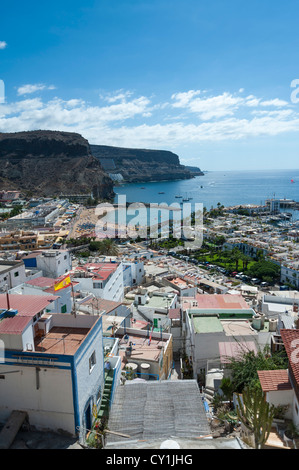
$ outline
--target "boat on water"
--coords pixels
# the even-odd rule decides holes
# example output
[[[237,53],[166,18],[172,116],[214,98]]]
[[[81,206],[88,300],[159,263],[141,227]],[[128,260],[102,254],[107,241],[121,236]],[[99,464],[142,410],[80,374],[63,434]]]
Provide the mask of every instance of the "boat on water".
[[[182,198],[182,196],[178,195],[176,195],[175,198]]]
[[[165,194],[165,192],[160,192],[157,194]]]
[[[183,202],[187,202],[191,200],[192,199],[194,199],[190,197],[186,194],[184,198],[183,199],[182,198]]]

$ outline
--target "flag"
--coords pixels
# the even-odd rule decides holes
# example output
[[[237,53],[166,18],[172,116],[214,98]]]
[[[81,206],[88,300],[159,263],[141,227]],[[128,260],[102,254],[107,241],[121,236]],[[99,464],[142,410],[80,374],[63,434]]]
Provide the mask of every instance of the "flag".
[[[70,284],[71,286],[71,281],[70,276],[68,276],[63,279],[58,281],[54,286],[54,290],[57,291],[69,286]]]

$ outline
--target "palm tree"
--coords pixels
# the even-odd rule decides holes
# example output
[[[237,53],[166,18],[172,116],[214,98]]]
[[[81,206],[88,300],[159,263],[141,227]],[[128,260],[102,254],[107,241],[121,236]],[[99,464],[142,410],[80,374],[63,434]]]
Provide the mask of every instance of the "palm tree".
[[[114,241],[110,239],[106,238],[100,242],[98,250],[99,252],[99,254],[110,256],[117,256],[119,252],[119,251]]]
[[[247,255],[244,254],[242,258],[243,268],[243,270],[247,270],[249,262],[251,261],[251,257]]]
[[[238,270],[239,265],[239,261],[242,257],[242,254],[240,250],[237,247],[233,248],[233,249],[231,253],[231,259],[234,263],[235,261],[235,268],[237,272]]]

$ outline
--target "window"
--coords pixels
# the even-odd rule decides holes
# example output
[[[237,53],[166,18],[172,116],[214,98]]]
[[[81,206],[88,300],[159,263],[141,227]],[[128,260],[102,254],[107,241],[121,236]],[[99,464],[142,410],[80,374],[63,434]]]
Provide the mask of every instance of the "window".
[[[64,305],[61,307],[61,313],[66,313],[67,309],[67,307],[68,306]]]
[[[96,359],[95,350],[90,357],[89,362],[89,372],[91,372],[94,367],[96,363]]]
[[[93,288],[96,289],[102,289],[102,283],[98,282],[94,282],[93,284]]]
[[[19,276],[19,272],[15,272],[14,275],[14,277],[18,277]]]

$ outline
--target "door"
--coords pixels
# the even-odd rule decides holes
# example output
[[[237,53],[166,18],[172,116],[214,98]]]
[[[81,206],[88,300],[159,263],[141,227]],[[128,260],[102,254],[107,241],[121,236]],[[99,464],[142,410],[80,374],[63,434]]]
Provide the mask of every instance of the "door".
[[[92,421],[91,420],[91,408],[90,404],[89,404],[85,412],[85,420],[86,432],[90,432],[88,431],[91,430]]]

